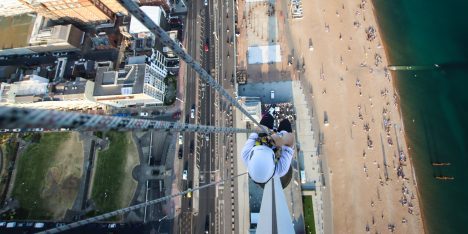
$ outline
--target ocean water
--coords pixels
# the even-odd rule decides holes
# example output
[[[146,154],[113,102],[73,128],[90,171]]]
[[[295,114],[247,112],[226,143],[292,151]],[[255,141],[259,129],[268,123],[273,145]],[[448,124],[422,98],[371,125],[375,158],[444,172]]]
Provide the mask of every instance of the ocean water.
[[[373,0],[380,30],[380,35],[384,41],[391,65],[417,65],[428,66],[426,70],[410,71],[397,71],[392,74],[398,89],[405,126],[407,141],[416,172],[425,226],[428,233],[468,233],[468,10],[468,1],[456,0],[452,1],[426,0]],[[437,167],[432,166],[432,162],[450,162],[451,166]],[[433,176],[453,176],[455,180],[437,180]],[[438,69],[434,64],[439,65]]]

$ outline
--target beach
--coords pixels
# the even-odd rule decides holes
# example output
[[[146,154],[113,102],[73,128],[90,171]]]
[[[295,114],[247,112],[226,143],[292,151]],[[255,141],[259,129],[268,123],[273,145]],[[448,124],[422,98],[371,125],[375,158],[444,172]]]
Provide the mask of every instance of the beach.
[[[326,158],[329,168],[322,169],[329,173],[330,180],[333,233],[383,232],[394,231],[400,233],[424,233],[415,176],[406,144],[403,123],[400,114],[398,95],[391,74],[386,68],[388,64],[384,47],[374,15],[372,3],[367,1],[302,1],[304,15],[302,19],[292,19],[286,16],[281,42],[284,52],[283,57],[293,56],[298,66],[288,66],[294,79],[299,79],[305,84],[311,84],[313,88],[313,100],[319,124],[324,137],[322,157]],[[289,12],[282,12],[287,16]]]

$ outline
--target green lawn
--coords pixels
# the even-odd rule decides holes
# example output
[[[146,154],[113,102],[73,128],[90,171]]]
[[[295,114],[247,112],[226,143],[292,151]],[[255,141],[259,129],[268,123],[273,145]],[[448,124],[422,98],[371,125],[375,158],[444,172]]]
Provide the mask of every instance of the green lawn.
[[[96,167],[93,184],[92,193],[92,198],[96,205],[97,209],[95,214],[99,214],[111,211],[120,208],[122,182],[125,175],[124,169],[126,161],[126,156],[128,145],[128,141],[126,133],[122,132],[106,132],[104,138],[108,137],[110,141],[110,144],[108,149],[98,153],[96,161]]]
[[[307,234],[315,234],[315,228],[314,215],[313,208],[312,197],[310,196],[302,196],[304,212],[305,225],[306,231]]]
[[[44,184],[44,180],[53,160],[51,160],[54,156],[59,145],[65,141],[70,137],[70,133],[44,133],[40,139],[40,143],[35,143],[30,145],[17,161],[17,172],[12,195],[15,198],[19,200],[21,208],[17,210],[16,214],[10,217],[17,219],[47,219],[51,218],[51,214],[48,213],[44,206],[44,201],[40,196]]]

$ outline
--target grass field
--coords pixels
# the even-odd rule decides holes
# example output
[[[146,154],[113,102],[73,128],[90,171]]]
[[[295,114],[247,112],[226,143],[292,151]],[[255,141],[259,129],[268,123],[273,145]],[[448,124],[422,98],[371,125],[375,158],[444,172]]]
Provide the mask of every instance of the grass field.
[[[315,228],[314,215],[313,208],[312,197],[310,196],[302,196],[304,212],[305,225],[306,231],[307,234],[315,234]]]
[[[40,144],[31,144],[21,156],[18,161],[16,178],[12,194],[13,197],[19,200],[21,208],[20,210],[19,208],[13,218],[18,219],[49,219],[53,216],[46,208],[46,199],[41,198],[41,194],[47,173],[53,162],[52,159],[60,145],[70,137],[70,133],[47,133],[42,136],[40,140]]]
[[[93,184],[92,193],[92,197],[97,207],[95,214],[99,214],[111,211],[116,209],[121,208],[121,192],[124,179],[125,176],[132,176],[130,175],[126,175],[125,168],[127,157],[127,150],[131,141],[130,137],[128,137],[127,133],[117,132],[106,132],[104,138],[108,136],[110,143],[109,148],[103,151],[98,152],[96,163],[96,167]],[[126,191],[130,193],[134,191]]]

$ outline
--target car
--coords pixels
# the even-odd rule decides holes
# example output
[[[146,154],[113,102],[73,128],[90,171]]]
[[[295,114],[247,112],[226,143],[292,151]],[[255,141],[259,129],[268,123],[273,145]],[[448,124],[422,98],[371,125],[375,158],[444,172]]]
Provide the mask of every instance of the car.
[[[37,229],[42,228],[46,225],[44,223],[40,222],[34,224],[34,228],[39,228]]]
[[[191,188],[188,188],[189,192],[187,194],[187,198],[191,198],[192,196]]]
[[[12,228],[16,227],[16,222],[9,222],[6,224],[6,228]]]
[[[209,138],[209,134],[206,134],[205,136],[205,140],[208,141],[209,141],[210,137]]]
[[[179,145],[183,145],[183,136],[184,135],[180,134],[178,139]]]
[[[170,24],[182,24],[182,21],[178,18],[171,18],[169,21]]]
[[[190,143],[190,153],[193,153],[194,151],[194,143],[193,139]]]
[[[204,5],[207,6],[208,4],[208,0],[204,0]]]
[[[178,112],[174,112],[172,115],[172,118],[175,119],[179,119],[181,115],[181,111],[176,111]]]
[[[191,117],[192,119],[195,118],[195,104],[193,104],[191,110]]]
[[[39,58],[41,56],[38,54],[33,54],[32,57],[35,58]]]
[[[204,51],[207,52],[209,51],[209,48],[208,43],[205,43],[204,46]]]
[[[141,112],[140,115],[141,117],[145,117],[149,116],[149,113],[147,112]]]
[[[182,178],[183,180],[187,180],[188,175],[188,171],[186,170],[184,170],[183,173],[183,177]]]
[[[113,229],[117,227],[117,224],[113,223],[109,224],[108,223],[108,228],[111,229]]]
[[[275,91],[271,90],[270,93],[270,98],[273,99],[275,98]]]
[[[183,158],[183,149],[181,148],[179,148],[178,154],[178,158],[181,159]]]

